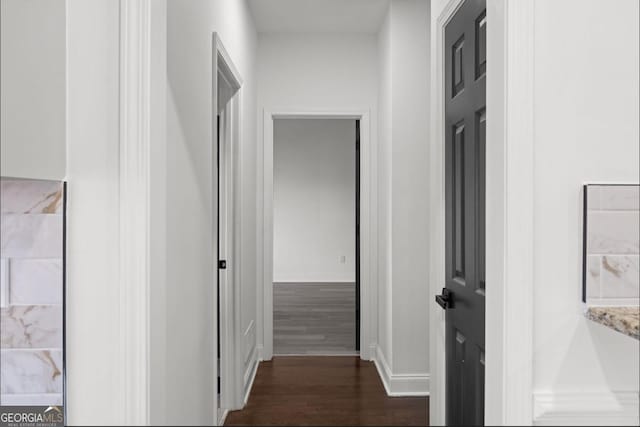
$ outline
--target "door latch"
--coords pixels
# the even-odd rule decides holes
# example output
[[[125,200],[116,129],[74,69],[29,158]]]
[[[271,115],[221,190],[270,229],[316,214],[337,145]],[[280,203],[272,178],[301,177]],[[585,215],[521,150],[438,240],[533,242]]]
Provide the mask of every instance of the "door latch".
[[[227,267],[227,261],[225,260],[219,260],[218,263],[218,268],[221,269],[226,269]]]
[[[454,308],[453,307],[453,293],[448,289],[443,287],[442,294],[438,295],[435,296],[435,299],[438,304],[444,309]]]

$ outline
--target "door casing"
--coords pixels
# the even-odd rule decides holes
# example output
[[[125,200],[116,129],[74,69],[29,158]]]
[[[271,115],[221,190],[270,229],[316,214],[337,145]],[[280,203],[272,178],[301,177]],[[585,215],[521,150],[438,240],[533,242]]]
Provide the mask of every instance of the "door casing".
[[[371,199],[377,188],[376,146],[370,135],[370,111],[365,109],[346,110],[336,109],[321,110],[287,109],[264,110],[263,123],[264,128],[263,143],[263,179],[262,272],[259,278],[258,300],[262,313],[258,315],[258,331],[262,331],[262,339],[258,343],[260,360],[270,360],[273,356],[273,120],[278,119],[347,119],[360,120],[360,339],[360,360],[372,360],[375,354],[375,341],[374,330],[377,319],[377,289],[375,280],[377,276],[375,258],[377,251],[377,221]]]
[[[532,404],[533,348],[533,173],[533,72],[534,2],[501,0],[487,1],[487,74],[486,229],[486,340],[485,425],[531,425],[533,418]],[[444,28],[465,0],[449,0],[439,9],[432,9],[431,31],[432,71],[431,93],[430,196],[430,312],[429,332],[430,348],[430,420],[432,425],[445,425],[445,313],[434,303],[434,296],[440,293],[445,284],[445,249],[444,104]]]
[[[241,175],[239,155],[241,120],[241,107],[242,79],[226,50],[218,34],[213,32],[212,93],[212,129],[214,149],[213,168],[214,191],[212,212],[219,212],[218,199],[218,159],[224,167],[225,179],[222,183],[225,187],[223,192],[226,202],[219,207],[224,210],[225,221],[219,225],[225,237],[222,242],[227,263],[227,269],[222,271],[220,283],[220,367],[215,360],[217,350],[213,353],[215,365],[213,383],[217,389],[218,368],[222,378],[220,406],[214,404],[214,420],[221,425],[228,410],[242,409],[243,405],[243,365],[241,331],[241,298],[239,282],[241,249],[240,244],[240,223],[237,219],[241,208],[238,185]],[[219,79],[224,79],[224,84],[231,88],[231,92],[224,95],[231,97],[222,110],[218,105],[219,91]],[[220,237],[216,235],[214,243],[213,278],[218,277],[218,262],[220,258],[217,241]],[[221,159],[217,158],[217,115],[220,115],[220,147]],[[217,313],[213,315],[214,323],[214,330],[217,336]],[[214,215],[213,231],[217,229],[218,217]],[[214,298],[218,297],[214,291]]]

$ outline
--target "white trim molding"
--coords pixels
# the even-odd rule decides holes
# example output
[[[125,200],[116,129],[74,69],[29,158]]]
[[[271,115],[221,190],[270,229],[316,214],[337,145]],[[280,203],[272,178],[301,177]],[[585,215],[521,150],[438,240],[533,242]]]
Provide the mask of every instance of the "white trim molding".
[[[383,353],[380,348],[376,346],[374,362],[387,394],[389,396],[397,397],[402,396],[427,396],[430,394],[429,390],[430,374],[394,374],[385,358]]]
[[[229,410],[227,409],[225,409],[220,411],[216,425],[220,426],[224,426]]]
[[[212,226],[215,231],[218,227],[216,212],[221,215],[220,236],[216,236],[227,259],[228,266],[220,280],[220,367],[215,362],[213,384],[217,383],[219,370],[222,381],[220,407],[214,406],[214,410],[224,413],[225,410],[235,410],[243,408],[244,386],[244,370],[245,354],[243,350],[244,336],[242,328],[241,309],[241,223],[241,176],[240,147],[242,139],[242,78],[225,47],[218,33],[212,32],[212,141],[213,163]],[[221,259],[215,239],[213,242],[214,260]],[[230,97],[222,109],[219,104],[219,97]],[[217,261],[213,263],[213,277],[217,277],[219,273]],[[220,160],[216,149],[218,132],[220,132]],[[218,180],[219,176],[218,165],[222,167],[223,179],[219,186]],[[222,192],[221,196],[222,205],[218,206],[218,186]],[[218,92],[222,86],[227,86],[231,92]],[[220,128],[217,130],[216,117],[220,116]],[[223,80],[225,84],[221,86],[219,78]],[[217,323],[214,328],[217,334]]]
[[[533,333],[534,235],[534,76],[534,2],[500,0],[487,3],[488,30],[487,39],[488,58],[487,91],[487,140],[494,144],[487,144],[486,211],[486,273],[491,292],[487,292],[486,315],[486,393],[485,424],[532,425]]]
[[[264,352],[264,348],[262,344],[258,344],[257,346],[256,344],[256,351],[257,359],[258,363],[268,359],[265,359],[263,354]]]
[[[438,10],[432,10],[431,41],[432,56],[431,85],[432,102],[431,109],[430,180],[430,234],[431,238],[430,257],[430,298],[440,293],[445,283],[445,171],[444,128],[445,118],[444,103],[445,97],[444,84],[445,26],[462,4],[463,0],[449,0],[434,20]],[[429,311],[429,336],[431,383],[430,387],[429,410],[430,424],[435,425],[446,425],[446,381],[445,316],[443,311],[432,305]]]
[[[244,375],[243,405],[242,406],[246,405],[248,401],[257,373],[259,365],[258,354],[258,350],[254,347],[250,361],[248,366]]]
[[[544,426],[577,425],[640,425],[640,401],[638,392],[605,392],[534,392],[534,424]]]
[[[120,352],[122,371],[122,416],[124,425],[147,425],[150,421],[150,367],[149,363],[150,349],[150,169],[151,147],[150,143],[151,119],[150,71],[151,67],[151,0],[128,1],[120,0],[120,161],[119,184],[120,205],[119,222],[119,246]]]

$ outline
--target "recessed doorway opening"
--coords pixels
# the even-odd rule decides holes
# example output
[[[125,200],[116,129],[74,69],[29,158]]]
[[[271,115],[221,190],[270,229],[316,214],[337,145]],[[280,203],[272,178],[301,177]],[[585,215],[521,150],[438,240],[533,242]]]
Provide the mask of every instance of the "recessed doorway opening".
[[[275,355],[356,355],[360,348],[359,255],[359,120],[354,118],[285,118],[274,120],[273,174],[273,350]]]
[[[376,148],[370,137],[370,114],[367,110],[281,111],[264,111],[263,175],[263,218],[262,271],[263,283],[259,295],[263,305],[258,327],[262,333],[258,344],[261,360],[270,360],[274,354],[274,283],[285,282],[273,271],[277,263],[275,258],[274,229],[275,206],[278,195],[274,195],[274,178],[277,172],[274,136],[278,121],[293,120],[305,120],[309,123],[313,122],[321,126],[323,120],[341,122],[345,130],[344,145],[349,151],[348,158],[343,159],[348,167],[344,173],[350,177],[351,189],[344,192],[342,207],[346,221],[351,224],[351,229],[346,229],[339,235],[351,241],[351,246],[344,246],[340,249],[330,248],[329,255],[319,255],[310,259],[341,267],[352,276],[334,274],[331,280],[317,276],[308,280],[312,282],[335,282],[334,285],[350,283],[353,289],[348,299],[337,297],[352,312],[342,314],[351,319],[350,336],[344,335],[344,340],[349,343],[348,352],[317,348],[300,352],[287,351],[280,354],[310,354],[321,355],[348,354],[357,355],[363,360],[371,360],[375,352],[375,340],[371,332],[375,329],[376,309],[376,295],[372,280],[376,277],[376,264],[371,262],[377,251],[376,226],[371,222],[376,220],[375,212],[370,209],[374,192],[377,187],[377,169],[374,163]],[[308,193],[303,197],[318,207],[319,198],[310,197]],[[285,251],[284,261],[278,262],[292,264]],[[301,234],[307,233],[307,242],[311,238],[308,233],[311,228],[307,227]],[[322,209],[316,208],[313,215],[322,214]],[[304,170],[310,173],[318,164]],[[321,240],[328,240],[324,234]],[[335,242],[340,239],[328,239]],[[317,153],[316,160],[321,158]]]

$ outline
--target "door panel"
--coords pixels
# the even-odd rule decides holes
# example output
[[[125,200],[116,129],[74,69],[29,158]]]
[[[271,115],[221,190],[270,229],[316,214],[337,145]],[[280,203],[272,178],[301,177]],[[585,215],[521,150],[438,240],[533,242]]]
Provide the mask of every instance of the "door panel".
[[[459,279],[460,283],[464,285],[465,271],[465,214],[465,190],[464,179],[465,175],[464,154],[464,123],[460,123],[455,126],[454,132],[452,168],[453,168],[453,181],[452,185],[454,193],[454,197],[452,209],[455,220],[453,231],[454,235],[453,240],[455,259],[453,265],[453,277]]]
[[[445,129],[446,265],[446,288],[449,292],[446,316],[447,425],[484,425],[485,273],[485,207],[486,63],[486,28],[487,24],[485,0],[466,0],[445,28],[445,50],[448,54],[445,63]]]

